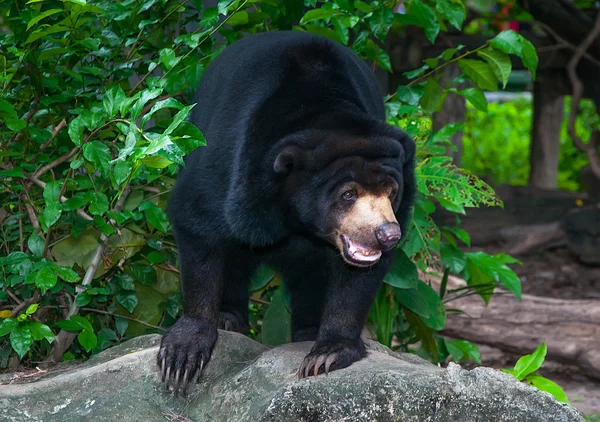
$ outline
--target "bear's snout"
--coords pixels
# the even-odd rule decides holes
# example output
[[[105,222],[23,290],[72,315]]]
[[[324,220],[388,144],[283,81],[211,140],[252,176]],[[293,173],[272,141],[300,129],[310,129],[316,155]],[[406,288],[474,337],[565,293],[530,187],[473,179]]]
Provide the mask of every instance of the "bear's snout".
[[[375,234],[378,242],[384,250],[389,250],[393,248],[397,245],[401,238],[401,230],[399,224],[392,222],[386,222],[378,227]]]

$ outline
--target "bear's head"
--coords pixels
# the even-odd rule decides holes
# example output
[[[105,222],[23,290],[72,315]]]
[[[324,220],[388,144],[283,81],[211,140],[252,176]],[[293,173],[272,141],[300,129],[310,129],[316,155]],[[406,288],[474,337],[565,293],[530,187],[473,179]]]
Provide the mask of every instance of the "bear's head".
[[[288,206],[289,224],[299,231],[308,232],[327,241],[338,249],[344,260],[349,264],[362,267],[370,266],[378,262],[382,255],[396,246],[404,235],[415,192],[414,181],[414,143],[405,133],[388,125],[382,125],[379,130],[360,133],[352,132],[315,130],[305,131],[284,143],[273,160],[273,170],[281,182],[282,193]]]

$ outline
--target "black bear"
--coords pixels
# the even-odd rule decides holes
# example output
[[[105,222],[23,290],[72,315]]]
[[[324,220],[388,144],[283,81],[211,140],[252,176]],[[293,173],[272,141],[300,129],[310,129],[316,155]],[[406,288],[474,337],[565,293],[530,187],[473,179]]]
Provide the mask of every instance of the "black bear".
[[[168,208],[179,252],[184,314],[163,337],[157,358],[163,382],[172,383],[175,393],[182,383],[184,395],[190,379],[209,361],[220,328],[245,333],[248,329],[249,280],[261,261],[280,271],[291,295],[292,341],[316,341],[298,371],[299,378],[347,367],[367,355],[360,334],[377,291],[394,258],[394,250],[406,228],[415,193],[414,170],[415,144],[407,134],[386,122],[384,104],[375,79],[367,65],[349,49],[327,39],[296,31],[281,31],[248,36],[225,48],[208,66],[197,91],[191,121],[204,133],[208,144],[185,157],[185,168],[181,168]]]

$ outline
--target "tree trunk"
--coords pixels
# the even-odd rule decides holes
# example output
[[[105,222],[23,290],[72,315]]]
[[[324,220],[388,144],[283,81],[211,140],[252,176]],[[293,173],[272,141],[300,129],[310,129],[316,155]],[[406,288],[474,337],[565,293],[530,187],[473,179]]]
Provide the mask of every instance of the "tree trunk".
[[[465,122],[465,115],[466,107],[465,98],[453,93],[449,93],[444,101],[441,110],[433,114],[433,118],[432,127],[435,132],[448,124],[460,122]],[[463,148],[463,144],[462,140],[463,132],[458,130],[450,139],[453,144],[456,148],[456,151],[448,150],[447,154],[453,158],[453,162],[456,166],[460,166]],[[456,64],[452,64],[444,67],[444,73],[439,82],[441,86],[445,86],[461,74],[460,70]]]
[[[531,142],[530,171],[529,184],[534,187],[545,189],[557,189],[561,126],[564,119],[564,97],[556,93],[552,86],[552,79],[546,79],[542,78],[534,83],[534,109]]]
[[[470,296],[450,301],[448,307],[460,309],[465,314],[449,313],[445,328],[441,333],[451,337],[469,340],[476,343],[489,345],[505,351],[521,354],[529,354],[544,341],[548,345],[548,359],[579,366],[584,374],[600,380],[600,300],[565,300],[533,296],[524,294],[521,301],[512,295],[498,295],[493,296],[487,307],[479,296]],[[447,290],[450,295],[452,289],[465,286],[465,282],[457,277],[449,276]],[[440,281],[434,277],[425,276],[438,290]]]

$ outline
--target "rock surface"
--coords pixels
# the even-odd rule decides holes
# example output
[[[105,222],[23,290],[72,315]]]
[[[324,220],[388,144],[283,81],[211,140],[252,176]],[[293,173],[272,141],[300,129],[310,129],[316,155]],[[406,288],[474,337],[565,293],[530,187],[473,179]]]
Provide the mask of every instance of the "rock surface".
[[[296,370],[311,346],[310,342],[290,344],[270,349],[238,334],[221,332],[217,346],[200,382],[192,388],[187,398],[171,396],[159,383],[155,358],[160,337],[156,335],[139,337],[102,353],[86,362],[21,383],[0,385],[0,421],[90,421],[149,422],[170,420],[183,422],[198,421],[225,422],[360,421],[419,421],[520,421],[583,421],[575,409],[559,403],[549,395],[517,381],[509,375],[487,368],[477,368],[469,372],[454,364],[445,369],[434,366],[413,355],[394,353],[377,343],[369,342],[369,357],[347,368],[323,376],[297,381]]]

